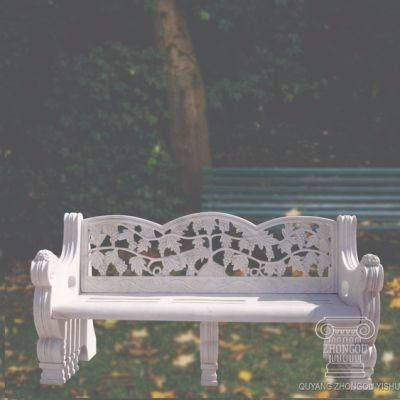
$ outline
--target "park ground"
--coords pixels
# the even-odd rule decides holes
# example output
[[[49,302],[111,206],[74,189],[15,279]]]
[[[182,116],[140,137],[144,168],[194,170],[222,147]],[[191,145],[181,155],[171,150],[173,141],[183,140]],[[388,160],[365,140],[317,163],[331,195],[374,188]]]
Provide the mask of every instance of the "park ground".
[[[101,399],[196,398],[247,399],[320,398],[374,398],[391,399],[400,398],[400,392],[377,389],[367,393],[338,391],[324,391],[302,392],[299,388],[300,382],[322,382],[325,365],[322,356],[322,342],[315,336],[313,324],[233,324],[223,323],[220,328],[219,385],[217,390],[206,390],[200,386],[199,349],[199,325],[194,323],[106,321],[95,321],[98,349],[97,355],[88,363],[81,363],[79,372],[63,387],[46,387],[39,384],[40,373],[35,353],[36,335],[32,315],[33,287],[29,278],[29,262],[14,266],[1,289],[6,300],[4,310],[5,339],[3,351],[5,356],[3,365],[5,398],[14,399],[58,399],[85,398]],[[359,249],[362,254],[367,250],[380,254],[385,270],[385,285],[382,297],[382,315],[380,333],[377,341],[378,359],[374,376],[374,382],[400,382],[400,349],[399,345],[400,323],[400,264],[396,261],[399,244],[395,234],[376,233],[362,235],[359,239]]]

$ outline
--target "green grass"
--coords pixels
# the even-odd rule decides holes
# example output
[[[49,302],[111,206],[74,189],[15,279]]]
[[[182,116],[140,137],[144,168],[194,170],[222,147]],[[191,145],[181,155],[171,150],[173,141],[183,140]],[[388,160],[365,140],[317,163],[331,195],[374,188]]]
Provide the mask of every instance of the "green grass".
[[[2,290],[7,297],[5,313],[5,362],[3,366],[5,373],[5,397],[12,399],[66,399],[87,397],[97,399],[147,399],[159,392],[179,398],[224,398],[228,399],[257,398],[283,398],[298,397],[301,392],[298,386],[300,382],[322,382],[325,365],[322,356],[322,342],[315,336],[313,324],[220,324],[219,390],[206,390],[200,386],[200,376],[198,335],[199,327],[198,323],[136,322],[119,321],[115,323],[95,322],[98,345],[97,355],[88,363],[81,363],[79,372],[63,387],[48,387],[39,385],[40,371],[37,364],[35,348],[37,338],[32,317],[32,303],[33,289],[26,271],[8,276]],[[400,327],[399,310],[388,307],[394,296],[386,290],[382,297],[382,329],[377,340],[378,358],[374,378],[377,382],[400,382],[400,348],[399,343]],[[373,398],[379,394],[336,391],[327,393],[307,392],[311,396],[322,398]],[[387,282],[400,275],[400,266],[385,266],[385,281]],[[394,352],[394,361],[385,364],[382,360],[383,352]],[[400,398],[400,392],[392,392],[381,398]],[[248,371],[241,375],[246,381],[238,377],[241,371]]]

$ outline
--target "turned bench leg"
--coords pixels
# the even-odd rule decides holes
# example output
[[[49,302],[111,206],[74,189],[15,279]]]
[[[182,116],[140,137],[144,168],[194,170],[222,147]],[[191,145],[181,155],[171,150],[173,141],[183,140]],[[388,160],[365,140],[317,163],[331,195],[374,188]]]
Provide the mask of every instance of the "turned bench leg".
[[[217,386],[218,350],[218,322],[201,322],[200,325],[200,354],[202,375],[201,376],[201,385],[206,386]]]

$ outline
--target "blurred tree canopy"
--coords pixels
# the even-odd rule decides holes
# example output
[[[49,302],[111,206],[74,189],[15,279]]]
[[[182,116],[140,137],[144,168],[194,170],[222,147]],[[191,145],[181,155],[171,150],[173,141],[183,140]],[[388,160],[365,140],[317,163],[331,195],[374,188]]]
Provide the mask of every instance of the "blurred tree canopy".
[[[25,248],[27,254],[40,247],[60,244],[62,211],[84,211],[86,216],[108,212],[136,214],[163,222],[178,213],[181,195],[177,189],[177,165],[181,161],[171,156],[172,147],[168,135],[165,72],[162,67],[163,54],[156,50],[152,0],[88,0],[84,2],[61,0],[3,0],[0,4],[2,19],[0,30],[1,54],[0,69],[1,91],[3,98],[0,125],[1,144],[0,149],[4,248]],[[176,0],[185,16],[204,82],[213,165],[308,166],[398,166],[399,124],[400,16],[400,3],[395,0],[318,1],[314,0]]]

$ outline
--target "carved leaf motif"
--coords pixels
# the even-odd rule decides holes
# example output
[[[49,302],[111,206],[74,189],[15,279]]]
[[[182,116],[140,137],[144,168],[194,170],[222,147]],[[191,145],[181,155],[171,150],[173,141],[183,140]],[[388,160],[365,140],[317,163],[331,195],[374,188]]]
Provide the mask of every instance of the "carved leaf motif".
[[[329,240],[330,236],[329,227],[326,225],[320,225],[317,230],[317,234],[319,239],[319,245],[318,247],[321,252],[328,253],[330,252],[330,242]]]
[[[141,239],[138,244],[137,250],[139,253],[143,252],[147,252],[148,248],[151,247],[151,242],[149,240],[145,239]]]
[[[180,251],[180,244],[176,238],[176,237],[168,235],[164,236],[159,239],[159,250],[161,255],[163,255],[166,249],[169,249],[175,252],[175,253],[179,253]]]
[[[134,236],[132,232],[127,229],[124,229],[122,232],[118,233],[116,241],[117,240],[121,241],[125,240],[129,243],[131,243],[133,240]]]
[[[278,247],[283,253],[290,254],[292,250],[293,244],[288,240],[285,239],[279,243],[278,246]]]
[[[226,232],[229,231],[230,227],[230,225],[229,221],[219,219],[218,225],[220,229],[222,232]]]
[[[181,261],[179,256],[175,255],[171,255],[162,259],[163,267],[163,275],[167,275],[174,270],[177,271],[181,270],[181,269],[185,268],[185,264],[184,266]]]
[[[141,276],[143,271],[146,267],[146,263],[144,259],[143,258],[138,256],[134,256],[129,259],[129,264],[131,268],[131,270],[137,274],[139,276]]]
[[[95,251],[90,254],[90,265],[98,271],[99,271],[100,275],[105,275],[108,265],[105,265],[104,260],[104,255],[99,251]]]
[[[222,266],[211,260],[209,260],[200,270],[198,274],[200,276],[220,277],[225,276],[225,270]]]
[[[105,233],[104,235],[101,231],[101,227],[99,226],[94,226],[90,228],[88,232],[89,239],[89,243],[97,247],[101,246],[101,245],[105,238]]]
[[[182,263],[183,263],[189,267],[194,267],[194,266],[197,261],[201,261],[207,258],[209,258],[209,253],[207,248],[201,247],[203,248],[197,249],[193,249],[185,252],[181,254]]]
[[[239,248],[242,250],[250,250],[251,246],[251,244],[247,237],[242,237],[239,241]]]
[[[297,255],[293,255],[290,259],[290,263],[294,269],[304,272],[305,268],[304,264],[303,259],[301,256]]]
[[[112,244],[113,245],[115,245],[115,241],[118,240],[119,235],[118,226],[114,225],[103,225],[102,229],[105,234],[109,237]]]
[[[316,253],[312,252],[308,252],[304,258],[303,262],[306,270],[309,270],[311,266],[317,264],[318,262],[318,258]]]
[[[114,250],[107,252],[105,255],[104,263],[107,267],[109,264],[113,264],[117,270],[120,275],[124,273],[126,271],[127,267],[125,261],[121,259],[118,255],[118,250]]]
[[[282,234],[284,238],[288,238],[293,233],[295,228],[293,224],[285,224],[282,230]]]
[[[222,248],[227,248],[231,247],[231,245],[232,237],[228,235],[224,234],[221,234],[220,239],[221,244]]]
[[[232,263],[233,258],[235,254],[235,252],[231,250],[225,250],[223,259],[223,263],[225,267],[229,267],[227,266]]]
[[[189,229],[188,224],[180,224],[175,226],[174,225],[173,231],[176,235],[183,236],[185,236],[187,230]]]
[[[330,268],[330,258],[328,255],[324,254],[319,254],[318,257],[318,272],[319,276],[323,276],[323,273],[326,267]]]
[[[317,234],[313,234],[307,238],[307,247],[314,247],[318,249],[319,249],[320,245],[320,241],[318,236]]]
[[[147,239],[155,239],[156,237],[155,238],[154,228],[153,228],[146,226],[140,225],[141,230],[140,230],[139,234],[143,237]]]
[[[251,242],[251,250],[252,252],[255,248],[257,245],[259,249],[265,252],[268,258],[270,259],[274,256],[274,252],[273,251],[272,246],[280,242],[271,234],[265,231],[261,233],[254,238]]]
[[[193,220],[193,230],[197,233],[203,229],[208,233],[206,234],[211,234],[213,231],[215,227],[215,219],[211,218],[198,218]]]
[[[193,244],[195,249],[199,249],[204,247],[204,239],[201,237],[195,237],[197,238],[193,239]]]
[[[236,254],[232,257],[232,261],[233,269],[235,270],[239,270],[245,273],[247,272],[248,266],[248,259],[246,255],[244,254]]]

